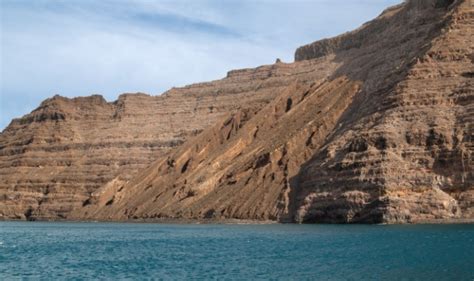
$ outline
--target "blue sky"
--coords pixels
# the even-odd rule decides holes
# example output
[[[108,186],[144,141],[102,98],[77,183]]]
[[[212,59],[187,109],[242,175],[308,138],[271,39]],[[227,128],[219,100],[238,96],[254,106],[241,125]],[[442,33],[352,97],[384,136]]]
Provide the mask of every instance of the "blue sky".
[[[293,61],[294,50],[299,46],[320,39],[337,35],[355,28],[378,15],[387,7],[401,2],[401,0],[208,0],[171,1],[131,0],[0,0],[1,25],[0,40],[1,65],[0,72],[0,130],[6,127],[12,118],[19,117],[36,108],[41,101],[56,94],[70,97],[101,94],[109,101],[115,100],[119,94],[126,92],[144,92],[155,96],[172,87],[223,78],[228,70],[273,63],[277,57],[286,62]]]

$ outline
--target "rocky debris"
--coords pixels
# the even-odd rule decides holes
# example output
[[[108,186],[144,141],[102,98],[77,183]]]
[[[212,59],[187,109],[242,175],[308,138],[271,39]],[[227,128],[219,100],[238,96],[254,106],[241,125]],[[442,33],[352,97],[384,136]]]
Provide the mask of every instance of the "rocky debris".
[[[255,69],[246,69],[230,72],[227,78],[211,82],[195,84],[180,88],[174,88],[159,96],[152,96],[141,93],[120,95],[117,101],[108,102],[100,95],[70,99],[58,95],[46,100],[33,112],[13,121],[0,135],[0,217],[24,219],[28,217],[39,219],[52,219],[67,218],[73,210],[93,203],[95,196],[105,189],[116,188],[115,182],[127,182],[138,172],[144,169],[156,159],[164,155],[190,138],[194,137],[229,113],[241,110],[257,110],[272,100],[280,89],[285,88],[292,80],[311,81],[324,65],[318,66],[318,62],[308,61],[297,64],[285,64],[262,66]],[[328,73],[328,69],[321,72]]]
[[[296,50],[294,63],[288,64],[277,61],[274,65],[230,71],[225,79],[173,89],[161,96],[125,95],[112,104],[96,96],[71,100],[58,97],[46,101],[34,112],[13,122],[0,136],[0,204],[0,213],[6,218],[40,219],[53,218],[104,220],[150,219],[249,219],[291,222],[372,223],[396,223],[474,219],[473,118],[474,8],[470,0],[411,0],[385,11],[376,19],[351,32],[304,46]],[[120,165],[110,166],[120,158]]]
[[[91,218],[110,219],[128,219],[136,217],[158,218],[165,217],[202,218],[227,218],[273,220],[287,218],[290,205],[290,178],[297,173],[299,167],[322,143],[327,135],[336,125],[338,119],[359,89],[359,84],[342,77],[331,82],[326,82],[324,78],[315,83],[309,85],[296,82],[287,87],[276,99],[259,111],[242,110],[225,118],[220,122],[184,144],[165,158],[159,160],[135,179],[127,183],[121,191],[101,201],[105,202],[114,195],[116,199],[113,205],[96,204],[84,209]],[[300,145],[300,140],[304,140],[305,145]],[[290,108],[288,100],[293,100]]]

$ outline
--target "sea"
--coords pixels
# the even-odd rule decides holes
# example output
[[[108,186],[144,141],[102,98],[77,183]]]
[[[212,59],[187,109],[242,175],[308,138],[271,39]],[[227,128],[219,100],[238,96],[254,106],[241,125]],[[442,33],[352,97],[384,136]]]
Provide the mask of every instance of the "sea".
[[[81,223],[49,222],[0,222],[0,280],[432,280],[474,280],[474,225],[465,224],[447,225],[317,225],[279,224],[163,224],[141,223]]]

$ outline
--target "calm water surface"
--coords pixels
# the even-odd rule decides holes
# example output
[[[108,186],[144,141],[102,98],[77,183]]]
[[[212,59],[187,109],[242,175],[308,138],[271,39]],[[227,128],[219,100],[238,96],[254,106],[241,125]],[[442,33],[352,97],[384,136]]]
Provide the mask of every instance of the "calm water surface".
[[[12,222],[0,222],[0,280],[23,279],[166,279],[212,279],[225,280],[229,279],[317,280],[474,280],[474,225],[417,225],[395,226],[339,225],[184,225],[150,224],[87,223]]]

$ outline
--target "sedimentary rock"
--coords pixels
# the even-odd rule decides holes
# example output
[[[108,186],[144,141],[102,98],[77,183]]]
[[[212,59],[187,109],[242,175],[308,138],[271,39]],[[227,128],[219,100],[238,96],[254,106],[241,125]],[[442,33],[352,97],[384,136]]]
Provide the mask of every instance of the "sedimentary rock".
[[[273,99],[278,91],[294,80],[311,81],[316,74],[329,72],[311,60],[297,65],[282,63],[250,69],[230,71],[225,79],[179,88],[174,88],[159,96],[151,96],[144,94],[122,94],[115,102],[108,102],[98,95],[71,99],[59,96],[46,100],[33,112],[13,121],[0,135],[0,218],[37,219],[52,219],[67,218],[73,210],[89,204],[90,195],[102,187],[115,188],[127,181],[137,172],[145,168],[154,160],[214,123],[228,113],[242,109],[256,111]]]
[[[326,59],[339,64],[334,72],[308,86],[296,81],[255,115],[242,112],[217,125],[160,160],[115,193],[106,196],[87,212],[92,218],[113,219],[170,217],[266,219],[311,222],[404,222],[435,219],[472,218],[473,175],[472,162],[472,53],[472,7],[468,1],[447,2],[412,1],[386,10],[380,17],[351,33],[299,48],[295,54],[296,61]]]
[[[391,17],[382,15],[382,20],[387,21],[386,29],[373,36],[373,47],[364,46],[346,51],[342,56],[358,57],[338,71],[365,82],[363,90],[349,109],[343,125],[328,142],[302,169],[299,176],[296,219],[300,221],[336,221],[401,222],[437,219],[473,218],[474,173],[473,166],[473,116],[474,86],[472,77],[474,46],[474,9],[471,1],[410,1],[405,5],[389,10]],[[378,49],[384,50],[381,56],[375,55]]]
[[[307,222],[344,222],[395,223],[437,220],[474,219],[474,159],[473,155],[474,79],[474,8],[471,0],[412,0],[388,9],[377,18],[354,31],[298,48],[293,64],[277,62],[271,66],[229,72],[227,79],[171,90],[162,97],[148,97],[159,102],[154,111],[131,109],[124,114],[135,121],[114,121],[124,124],[121,131],[105,123],[100,131],[85,120],[91,115],[110,120],[122,114],[117,105],[90,98],[110,111],[92,109],[92,104],[74,119],[87,134],[88,143],[104,143],[106,129],[125,143],[162,140],[175,143],[158,149],[142,148],[135,154],[128,148],[114,148],[117,155],[127,155],[125,159],[140,159],[141,167],[130,165],[106,172],[107,178],[88,188],[84,188],[86,181],[80,177],[67,189],[61,180],[57,185],[59,192],[35,195],[42,185],[35,181],[54,182],[55,176],[46,177],[39,167],[15,168],[9,163],[29,163],[39,156],[29,158],[28,149],[41,152],[45,160],[57,148],[53,135],[68,138],[70,143],[75,143],[74,126],[54,127],[68,122],[67,109],[49,111],[44,108],[13,122],[1,136],[2,190],[4,194],[3,215],[9,217],[18,213],[33,218],[42,218],[46,212],[53,218],[58,215],[76,219],[113,220],[166,218],[217,219],[229,218]],[[200,109],[192,116],[188,107],[182,121],[191,116],[196,119],[187,124],[158,121],[155,125],[148,124],[154,115],[161,113],[161,118],[171,118],[182,104],[195,104],[201,98]],[[69,165],[84,175],[98,176],[89,165],[73,163]],[[23,141],[28,131],[38,141],[51,142],[38,151],[36,142]],[[74,194],[69,199],[57,198],[50,194]],[[79,161],[71,146],[67,146],[72,160]],[[13,193],[27,201],[8,199]],[[66,211],[58,212],[54,206],[63,206]],[[174,100],[173,110],[165,100]],[[106,160],[111,156],[93,157]],[[215,107],[219,114],[211,115]],[[49,127],[40,123],[48,120]],[[27,188],[21,186],[28,181]]]

